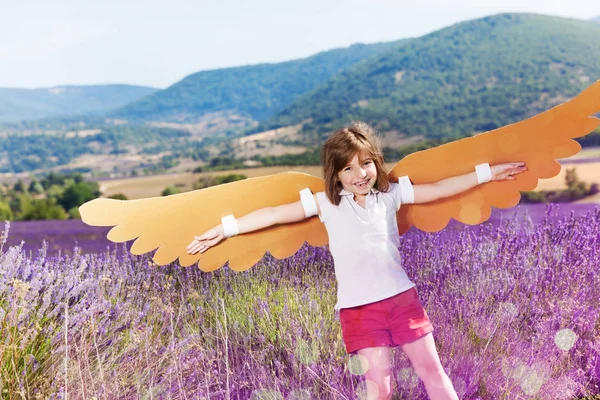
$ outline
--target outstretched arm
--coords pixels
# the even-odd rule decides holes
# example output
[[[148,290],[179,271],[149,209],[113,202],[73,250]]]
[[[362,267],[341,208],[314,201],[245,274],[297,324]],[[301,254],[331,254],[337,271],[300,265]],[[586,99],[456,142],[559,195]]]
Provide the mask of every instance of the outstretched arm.
[[[477,186],[479,183],[476,172],[472,172],[466,174],[447,178],[431,184],[425,184],[413,185],[414,193],[414,203],[416,204],[429,202],[458,194]],[[524,172],[528,169],[523,162],[515,162],[511,163],[504,163],[491,166],[491,181],[508,180],[515,180],[514,175]]]
[[[269,227],[273,225],[291,223],[300,221],[306,218],[305,209],[301,201],[295,202],[273,207],[267,207],[259,209],[236,219],[238,231],[238,235]],[[187,250],[188,254],[202,253],[225,238],[223,225],[219,224],[199,236],[195,236],[194,240],[187,246]],[[312,195],[317,207],[317,211],[320,212],[317,200],[316,195]]]

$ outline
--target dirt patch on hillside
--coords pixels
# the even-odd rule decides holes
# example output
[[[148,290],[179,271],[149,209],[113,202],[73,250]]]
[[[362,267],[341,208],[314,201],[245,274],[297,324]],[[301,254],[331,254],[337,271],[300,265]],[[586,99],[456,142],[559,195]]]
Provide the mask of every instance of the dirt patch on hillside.
[[[240,144],[242,146],[250,142],[256,141],[260,142],[267,141],[283,140],[290,141],[295,141],[299,139],[298,134],[303,125],[299,123],[298,125],[288,126],[262,132],[247,136],[236,140],[235,142]]]
[[[101,133],[103,131],[100,129],[87,129],[89,130],[70,131],[66,132],[64,136],[68,138],[79,137],[83,138],[84,137],[93,136]]]
[[[287,154],[300,154],[306,152],[308,148],[297,144],[299,137],[299,132],[302,128],[302,124],[289,126],[266,131],[236,139],[231,142],[236,158],[250,158],[256,156],[279,156]]]
[[[379,135],[381,136],[382,145],[385,147],[397,148],[408,145],[417,143],[425,140],[425,137],[421,135],[415,136],[408,136],[396,130],[388,131],[383,135]]]
[[[209,113],[199,118],[197,122],[193,123],[185,123],[169,122],[155,121],[147,123],[149,126],[176,129],[186,131],[197,137],[206,137],[224,133],[232,130],[249,128],[257,126],[258,122],[248,117],[243,116],[227,111],[221,112]]]
[[[159,196],[164,189],[168,186],[173,186],[177,187],[182,191],[187,191],[192,190],[194,182],[197,182],[200,177],[222,175],[237,174],[241,174],[245,175],[249,178],[274,174],[289,171],[303,172],[316,176],[322,177],[322,168],[318,166],[281,167],[267,167],[243,169],[238,169],[226,171],[195,173],[187,173],[173,174],[110,180],[102,181],[98,182],[103,196],[107,197],[117,193],[122,193],[130,199],[135,199]]]

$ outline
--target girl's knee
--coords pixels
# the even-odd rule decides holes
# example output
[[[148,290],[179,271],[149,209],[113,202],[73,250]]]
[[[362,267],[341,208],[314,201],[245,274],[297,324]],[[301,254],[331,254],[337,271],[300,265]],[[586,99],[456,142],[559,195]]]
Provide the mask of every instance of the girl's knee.
[[[367,379],[365,381],[366,397],[364,397],[368,400],[390,400],[392,397],[392,392],[390,380],[386,381],[374,382],[374,381]]]
[[[443,388],[452,387],[452,384],[441,364],[432,363],[430,364],[424,364],[419,366],[415,366],[415,371],[417,374],[423,381],[426,385],[430,385],[437,388]]]
[[[429,362],[431,363],[426,363],[418,365],[413,366],[416,373],[420,378],[424,380],[435,379],[440,379],[446,377],[446,374],[441,364],[434,362]]]
[[[382,347],[367,348],[358,351],[358,354],[364,358],[360,360],[364,362],[365,372],[365,387],[367,394],[367,399],[387,400],[391,399],[392,385],[391,358],[391,353],[389,347],[384,346]]]
[[[380,369],[376,367],[372,367],[365,375],[365,383],[366,389],[369,394],[368,399],[387,399],[391,398],[392,382],[391,371],[388,369]]]

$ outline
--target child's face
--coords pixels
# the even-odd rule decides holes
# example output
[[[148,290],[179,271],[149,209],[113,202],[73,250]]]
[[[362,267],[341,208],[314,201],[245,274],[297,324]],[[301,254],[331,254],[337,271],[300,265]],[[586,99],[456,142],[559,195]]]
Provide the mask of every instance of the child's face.
[[[342,184],[343,188],[355,194],[362,195],[368,194],[375,184],[377,180],[377,170],[375,164],[372,159],[367,156],[364,158],[359,159],[359,155],[357,153],[347,166],[338,172],[338,178]]]

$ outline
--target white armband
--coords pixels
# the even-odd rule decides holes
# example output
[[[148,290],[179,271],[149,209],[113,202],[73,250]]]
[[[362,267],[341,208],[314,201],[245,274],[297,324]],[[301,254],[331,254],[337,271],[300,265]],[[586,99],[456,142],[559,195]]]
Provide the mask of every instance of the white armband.
[[[408,176],[403,176],[399,178],[398,183],[400,187],[401,197],[401,204],[414,204],[414,190],[411,182]]]
[[[492,176],[491,169],[488,163],[482,163],[484,164],[480,164],[475,167],[478,183],[479,184],[485,183],[491,181]]]
[[[222,218],[222,223],[223,227],[224,235],[227,238],[237,235],[239,232],[238,226],[236,221],[233,215],[230,214]]]
[[[318,214],[317,205],[315,201],[312,193],[309,188],[306,188],[302,190],[301,189],[300,194],[301,201],[304,211],[305,217],[307,218]]]

